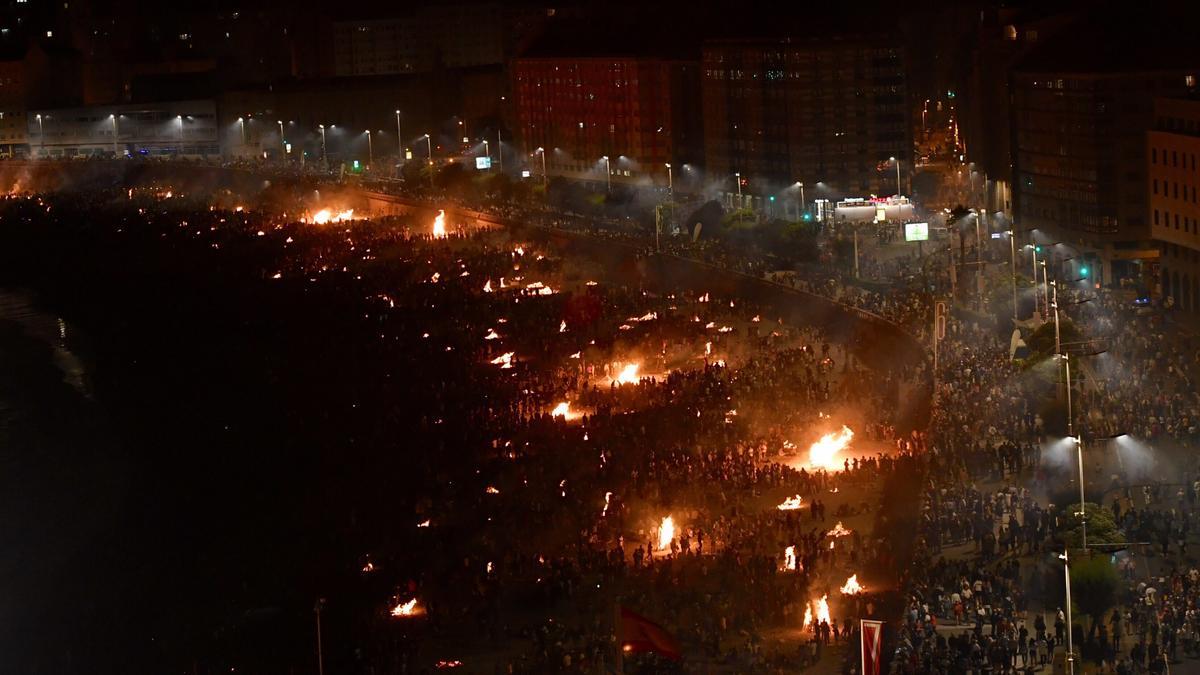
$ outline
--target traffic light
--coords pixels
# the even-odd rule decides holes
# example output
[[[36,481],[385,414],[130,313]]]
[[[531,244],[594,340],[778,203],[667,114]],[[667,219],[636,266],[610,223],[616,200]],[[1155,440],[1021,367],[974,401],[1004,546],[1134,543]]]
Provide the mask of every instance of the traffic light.
[[[776,201],[776,197],[773,195],[769,196],[769,202],[774,202]]]
[[[1087,278],[1089,273],[1088,267],[1084,266],[1083,265],[1080,269],[1080,273],[1083,278]]]
[[[809,213],[804,213],[803,218],[804,221],[811,221],[812,217],[813,216]]]
[[[1042,251],[1042,247],[1039,245],[1035,245],[1035,252],[1037,253],[1041,253]]]

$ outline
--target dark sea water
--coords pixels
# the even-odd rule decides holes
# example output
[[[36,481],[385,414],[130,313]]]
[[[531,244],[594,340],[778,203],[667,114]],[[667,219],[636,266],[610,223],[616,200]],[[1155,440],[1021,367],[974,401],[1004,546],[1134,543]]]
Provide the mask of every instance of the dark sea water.
[[[109,437],[104,416],[88,392],[85,363],[71,350],[72,328],[61,318],[40,308],[30,293],[6,289],[0,291],[0,588],[0,652],[10,655],[14,669],[27,664],[40,672],[77,668],[79,655],[54,636],[70,634],[81,621],[91,621],[98,606],[108,598],[104,580],[110,571],[98,553],[106,546],[113,523],[118,520],[123,493],[124,457]]]

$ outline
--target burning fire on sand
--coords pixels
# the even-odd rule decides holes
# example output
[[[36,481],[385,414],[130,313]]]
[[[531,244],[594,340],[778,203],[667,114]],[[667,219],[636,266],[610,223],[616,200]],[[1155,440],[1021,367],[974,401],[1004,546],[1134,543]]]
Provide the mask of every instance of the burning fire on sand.
[[[840,589],[841,593],[848,595],[854,595],[862,592],[866,589],[858,583],[856,574],[850,577]]]
[[[853,431],[844,425],[839,432],[832,432],[823,436],[811,445],[809,451],[809,461],[811,466],[815,468],[823,468],[829,470],[835,470],[843,467],[842,462],[838,460],[837,455],[843,450],[848,447],[854,435]]]
[[[438,215],[434,218],[432,233],[435,238],[443,238],[447,236],[445,225],[445,210],[439,210]]]
[[[675,536],[675,524],[672,516],[667,516],[662,519],[659,527],[658,538],[658,546],[659,550],[669,550],[672,542]]]
[[[424,608],[419,605],[415,597],[407,602],[402,602],[395,605],[390,611],[391,616],[400,618],[403,617],[411,617],[423,615],[425,612]]]

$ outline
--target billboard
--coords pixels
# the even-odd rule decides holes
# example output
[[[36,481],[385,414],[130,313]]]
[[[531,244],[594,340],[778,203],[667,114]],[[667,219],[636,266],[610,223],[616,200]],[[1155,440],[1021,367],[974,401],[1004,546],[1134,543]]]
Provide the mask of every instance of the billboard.
[[[916,241],[927,241],[929,238],[929,228],[927,222],[911,222],[905,224],[905,241],[909,242]]]
[[[491,167],[491,161],[490,157],[485,156],[481,157],[475,157],[475,165],[477,170],[489,170]]]

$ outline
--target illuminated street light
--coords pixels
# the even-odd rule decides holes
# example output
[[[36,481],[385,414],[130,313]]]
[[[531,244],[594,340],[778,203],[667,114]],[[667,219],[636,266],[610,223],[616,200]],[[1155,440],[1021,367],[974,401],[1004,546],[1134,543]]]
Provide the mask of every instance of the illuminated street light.
[[[283,160],[286,154],[286,141],[283,121],[279,120],[277,123],[279,127],[280,132],[281,150],[281,160]]]
[[[365,131],[368,142],[368,168],[373,164],[373,149],[372,134],[369,129]]]
[[[672,166],[669,162],[664,164],[668,172],[668,190],[671,197],[673,198],[673,177]]]
[[[240,128],[241,138],[243,147],[247,141],[245,127],[245,121],[243,117],[238,117],[237,120],[239,124]]]
[[[606,191],[611,193],[611,166],[609,157],[606,155],[601,158],[606,164]]]
[[[737,189],[737,193],[739,200],[739,208],[741,205],[742,195],[741,176],[740,172],[735,172],[735,180]]]
[[[395,113],[397,136],[398,154],[400,162],[404,160],[403,136],[401,126],[401,111],[396,108]]]
[[[326,139],[325,126],[324,124],[318,124],[319,128],[321,137],[322,161],[327,163]]]
[[[434,184],[433,177],[433,162],[431,138],[430,133],[425,133],[424,138],[427,142],[428,160],[430,179],[430,187],[432,188]]]
[[[541,155],[542,171],[543,185],[544,189],[547,185],[547,177],[546,164],[545,151],[544,147],[538,147],[536,151],[538,153]]]
[[[898,159],[894,156],[890,157],[890,161],[894,162],[896,166],[896,175],[897,197],[901,196],[902,192],[901,188],[900,169],[900,163]]]

